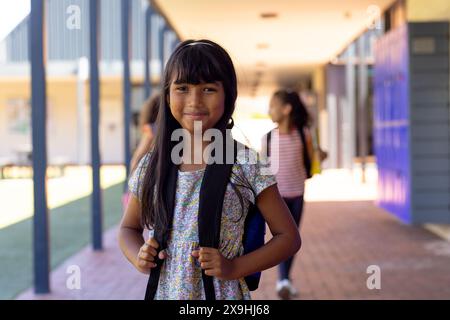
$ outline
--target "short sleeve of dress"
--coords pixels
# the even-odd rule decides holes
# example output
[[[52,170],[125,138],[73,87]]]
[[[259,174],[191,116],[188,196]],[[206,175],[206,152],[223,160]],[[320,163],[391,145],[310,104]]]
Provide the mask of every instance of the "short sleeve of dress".
[[[245,178],[248,182],[254,193],[248,198],[254,205],[255,199],[262,191],[271,186],[277,183],[276,179],[271,170],[269,165],[263,161],[260,157],[257,152],[252,149],[248,149],[244,151],[238,152],[237,159],[237,163],[240,167]]]
[[[138,164],[136,168],[131,174],[128,180],[128,188],[131,193],[137,198],[141,201],[142,195],[142,186],[145,173],[149,163],[150,157],[150,153],[146,153],[141,159]]]

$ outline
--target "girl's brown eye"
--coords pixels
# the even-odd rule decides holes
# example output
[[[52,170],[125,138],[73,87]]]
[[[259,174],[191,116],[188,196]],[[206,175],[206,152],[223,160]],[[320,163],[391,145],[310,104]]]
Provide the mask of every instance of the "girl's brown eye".
[[[183,92],[187,90],[187,87],[185,86],[178,86],[180,87],[176,87],[175,90],[178,91]]]

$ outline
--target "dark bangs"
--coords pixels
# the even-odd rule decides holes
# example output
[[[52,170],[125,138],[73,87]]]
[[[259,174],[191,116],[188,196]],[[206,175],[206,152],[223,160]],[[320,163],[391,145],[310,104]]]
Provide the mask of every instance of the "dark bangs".
[[[211,53],[206,50],[209,45],[197,44],[180,51],[178,57],[171,66],[172,70],[168,70],[168,72],[171,76],[171,80],[175,81],[175,83],[182,83],[199,84],[203,82],[214,82],[219,81],[224,82],[224,78],[225,71],[223,70],[218,62]]]

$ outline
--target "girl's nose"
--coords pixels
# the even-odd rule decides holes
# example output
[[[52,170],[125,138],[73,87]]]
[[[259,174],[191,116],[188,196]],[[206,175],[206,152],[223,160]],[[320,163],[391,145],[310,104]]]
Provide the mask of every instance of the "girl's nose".
[[[200,88],[195,88],[191,90],[189,96],[189,101],[188,106],[190,107],[197,108],[202,106],[202,93]]]

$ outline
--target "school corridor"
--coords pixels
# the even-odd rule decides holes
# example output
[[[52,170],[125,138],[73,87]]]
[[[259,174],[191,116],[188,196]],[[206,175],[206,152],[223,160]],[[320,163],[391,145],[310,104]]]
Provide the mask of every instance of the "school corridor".
[[[148,276],[140,274],[126,261],[117,243],[118,224],[122,215],[122,201],[133,157],[150,131],[165,127],[140,121],[148,98],[165,88],[164,74],[180,44],[189,39],[208,39],[218,43],[229,53],[236,72],[238,94],[233,115],[233,138],[257,150],[261,150],[261,137],[277,125],[269,114],[272,97],[279,88],[298,95],[305,105],[311,137],[311,172],[315,175],[306,182],[305,207],[301,227],[302,247],[293,265],[292,280],[299,293],[298,299],[450,299],[450,40],[450,0],[344,0],[340,1],[268,0],[17,0],[0,2],[0,299],[143,299]],[[277,267],[264,272],[259,289],[252,294],[254,299],[276,299]],[[3,25],[12,16],[10,27]]]
[[[450,243],[422,227],[405,225],[390,214],[374,205],[373,198],[376,178],[369,169],[368,181],[362,185],[357,174],[353,177],[341,171],[327,171],[315,177],[308,182],[307,200],[301,230],[303,244],[292,269],[292,281],[299,291],[299,299],[450,299]],[[117,244],[117,225],[104,234],[104,250],[96,253],[88,246],[68,259],[51,273],[52,293],[36,296],[31,288],[16,298],[18,299],[143,299],[147,278],[134,269],[125,259]],[[271,268],[263,273],[259,289],[251,294],[254,299],[278,299],[275,289],[277,277],[277,268]],[[368,289],[367,280],[373,273],[373,266],[379,267],[380,289]],[[73,266],[79,268],[80,276],[79,289],[73,289]],[[340,183],[340,191],[332,187],[333,183]]]

